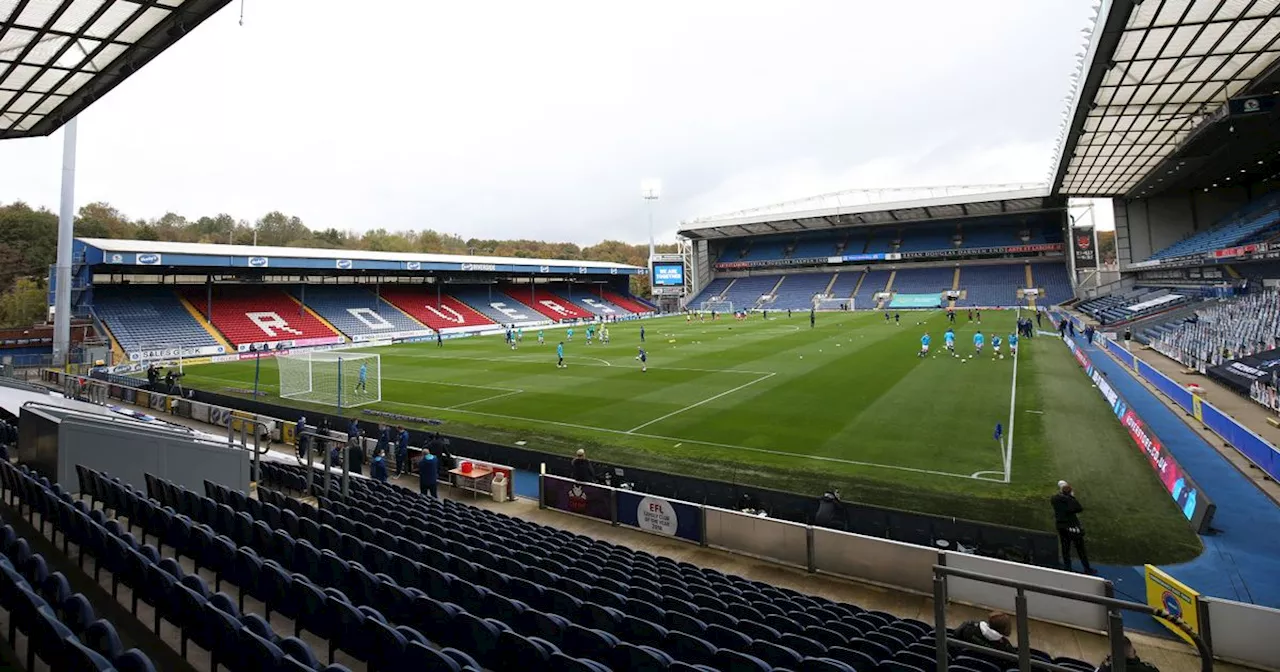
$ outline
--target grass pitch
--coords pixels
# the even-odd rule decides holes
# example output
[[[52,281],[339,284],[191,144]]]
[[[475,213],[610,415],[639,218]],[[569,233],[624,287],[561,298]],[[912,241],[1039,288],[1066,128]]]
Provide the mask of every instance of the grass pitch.
[[[682,317],[610,325],[612,343],[587,345],[583,326],[568,341],[565,328],[545,329],[546,343],[538,346],[536,329],[527,329],[514,352],[497,336],[380,348],[383,397],[377,409],[444,420],[446,433],[565,454],[583,447],[601,461],[815,494],[834,486],[854,501],[1051,531],[1049,499],[1059,478],[1072,481],[1084,505],[1092,560],[1127,564],[1176,562],[1194,557],[1202,548],[1142,457],[1060,341],[1049,336],[1021,340],[1019,357],[992,358],[990,336],[1014,331],[1015,313],[988,311],[981,326],[957,314],[957,358],[945,352],[942,335],[948,325],[945,313],[902,313],[902,324],[886,323],[881,313],[821,313],[811,329],[807,313],[770,312],[768,316],[689,323]],[[212,391],[253,386],[254,363],[238,362],[187,368],[186,385]],[[272,360],[262,360],[261,389],[274,394],[278,377]],[[988,340],[983,356],[970,358],[973,332],[981,329]],[[635,359],[643,326],[649,371]],[[565,340],[567,368],[556,368],[555,344]],[[917,358],[922,333],[932,334],[932,353]],[[1004,439],[994,438],[997,422],[1003,426]]]

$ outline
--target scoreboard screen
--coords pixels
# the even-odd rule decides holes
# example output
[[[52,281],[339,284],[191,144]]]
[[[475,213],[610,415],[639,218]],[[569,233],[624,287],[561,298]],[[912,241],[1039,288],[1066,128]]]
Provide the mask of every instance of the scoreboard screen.
[[[684,266],[683,262],[654,262],[652,268],[652,284],[657,287],[682,287],[684,284]]]

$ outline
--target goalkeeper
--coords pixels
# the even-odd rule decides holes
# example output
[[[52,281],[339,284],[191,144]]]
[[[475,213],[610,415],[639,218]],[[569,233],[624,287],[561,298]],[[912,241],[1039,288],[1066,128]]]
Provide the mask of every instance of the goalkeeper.
[[[367,393],[367,381],[368,373],[367,364],[362,363],[359,370],[358,379],[356,386],[356,391],[362,393]]]

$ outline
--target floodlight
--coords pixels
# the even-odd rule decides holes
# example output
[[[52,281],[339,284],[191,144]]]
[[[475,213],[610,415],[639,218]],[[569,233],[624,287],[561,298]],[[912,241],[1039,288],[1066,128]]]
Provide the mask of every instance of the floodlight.
[[[642,197],[647,200],[653,200],[660,198],[661,188],[661,182],[659,179],[651,178],[642,180],[641,185]]]

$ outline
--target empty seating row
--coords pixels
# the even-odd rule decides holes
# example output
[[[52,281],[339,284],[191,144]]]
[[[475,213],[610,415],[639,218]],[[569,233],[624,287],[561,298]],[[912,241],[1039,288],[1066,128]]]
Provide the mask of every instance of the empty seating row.
[[[587,319],[593,317],[592,313],[557,295],[543,287],[535,285],[512,285],[504,287],[503,291],[507,296],[528,306],[544,317],[556,322],[563,320]]]
[[[125,650],[111,622],[97,618],[89,601],[84,595],[72,592],[66,577],[61,572],[50,572],[44,557],[32,551],[27,540],[19,537],[13,528],[7,524],[0,528],[0,596],[0,605],[8,614],[8,643],[16,647],[19,632],[26,636],[26,669],[33,670],[38,659],[54,670],[66,670],[140,672],[156,670],[149,658],[136,649]],[[13,469],[6,461],[4,467]]]
[[[1236,245],[1252,238],[1263,231],[1275,227],[1280,221],[1280,193],[1274,193],[1247,205],[1223,219],[1212,228],[1191,235],[1152,254],[1150,260],[1159,260],[1182,256],[1200,254]]]
[[[1037,299],[1037,305],[1059,305],[1071,300],[1074,296],[1074,292],[1067,267],[1064,263],[1041,263],[1030,265],[1033,279],[1032,285],[1040,290],[1041,294]]]
[[[373,292],[362,287],[341,287],[314,285],[295,291],[294,296],[334,327],[349,337],[389,336],[396,333],[424,331],[423,325],[383,299]]]
[[[316,339],[332,339],[338,336],[331,328],[282,290],[256,287],[224,286],[215,286],[211,306],[204,288],[189,288],[183,291],[186,298],[209,317],[212,324],[233,345]]]
[[[670,670],[681,663],[709,665],[713,669],[867,669],[912,651],[933,659],[928,625],[807,596],[542,527],[450,501],[440,502],[390,485],[360,481],[344,503],[321,498],[320,525],[335,528],[331,535],[370,540],[358,552],[377,568],[385,554],[422,558],[429,582],[446,583],[461,606],[482,609],[490,602],[534,612],[543,630],[534,631],[554,643],[564,630],[547,624],[544,614],[570,620],[570,626],[596,631],[592,636],[574,629],[598,651],[596,659],[617,662],[617,648],[625,644],[651,646],[675,659]],[[306,472],[292,465],[264,464],[264,481],[301,488]],[[396,511],[395,520],[381,515],[379,511]],[[265,495],[271,502],[284,495]],[[397,520],[417,521],[410,527]],[[762,661],[764,667],[742,656]],[[434,537],[441,548],[429,544]]]
[[[1027,286],[1025,264],[1011,265],[967,266],[960,267],[960,287],[965,291],[963,299],[957,301],[957,306],[988,306],[992,307],[1015,306],[1021,303],[1018,298],[1017,290]]]
[[[472,306],[449,294],[443,293],[432,287],[405,285],[386,286],[380,291],[383,299],[420,322],[437,331],[473,327],[481,328],[493,325],[495,321]]]
[[[216,347],[219,341],[200,323],[194,318],[170,288],[153,288],[132,286],[125,288],[98,287],[94,292],[94,313],[102,321],[123,350],[127,353],[169,347],[195,348]]]

